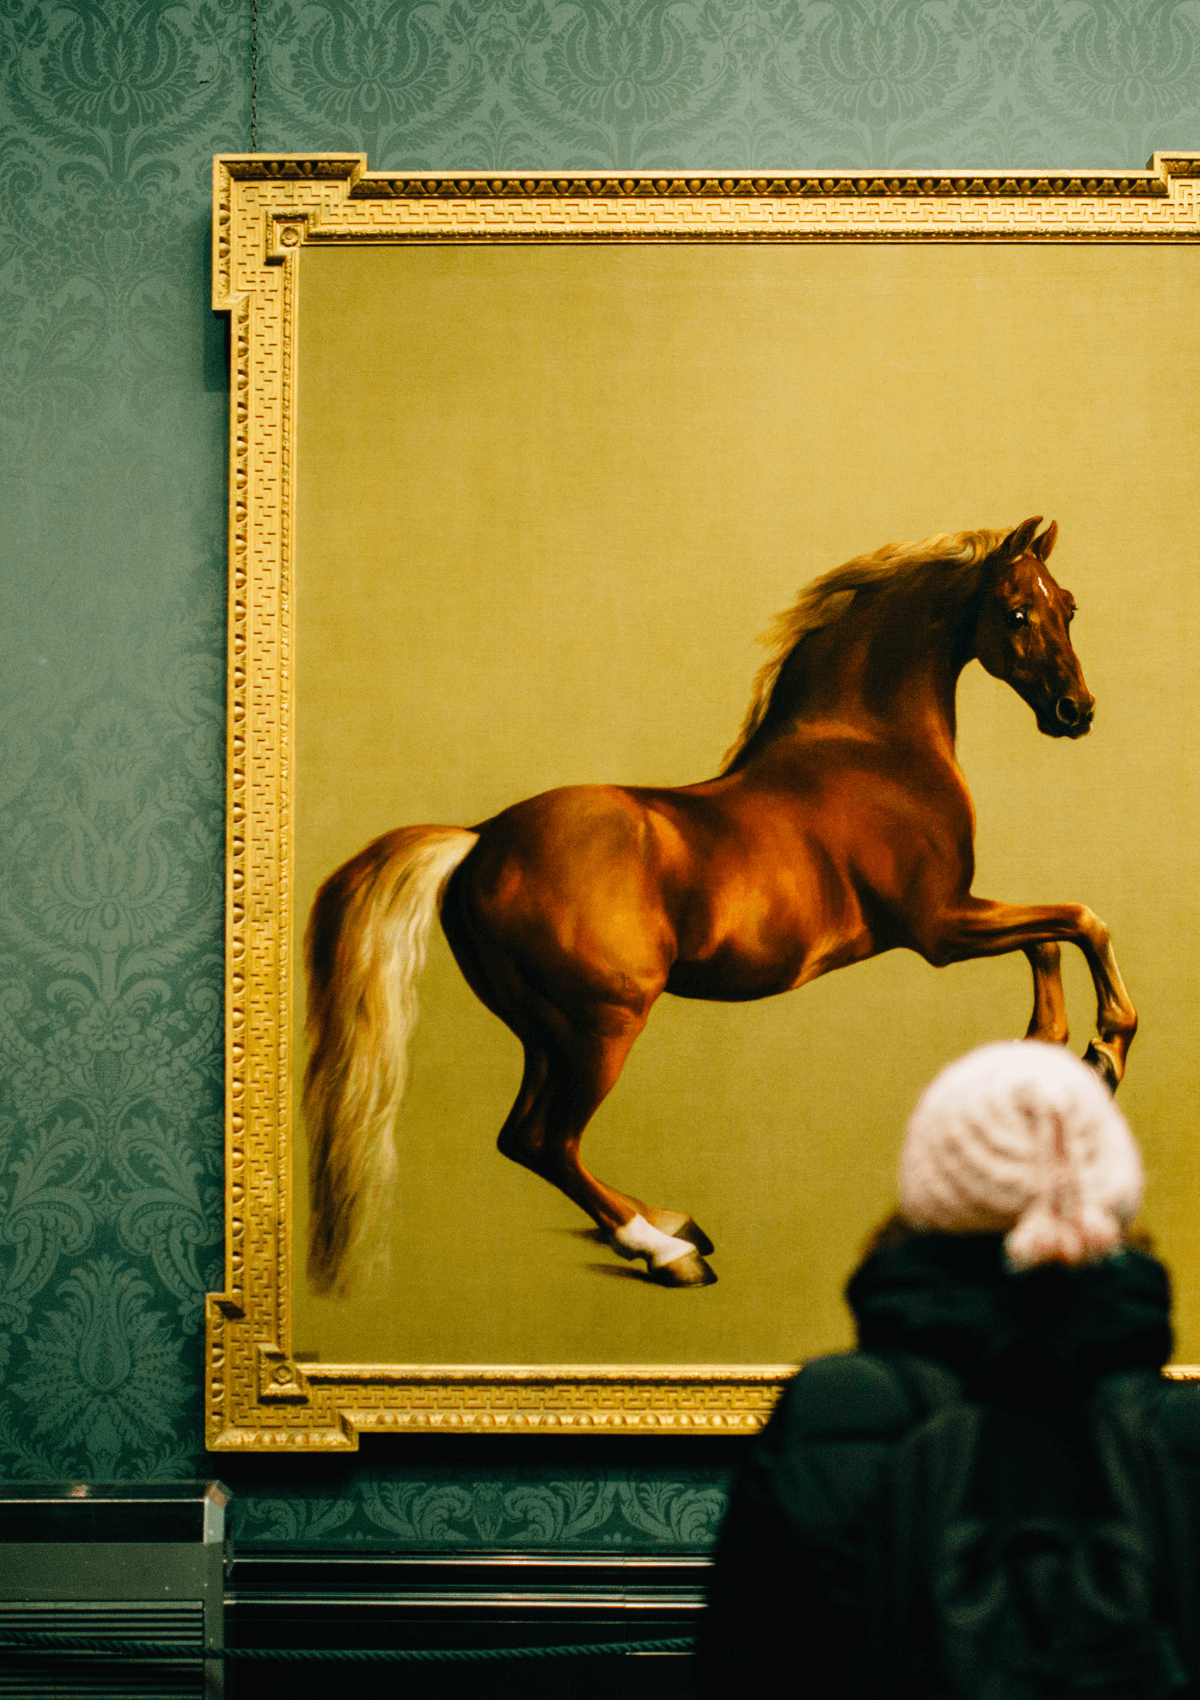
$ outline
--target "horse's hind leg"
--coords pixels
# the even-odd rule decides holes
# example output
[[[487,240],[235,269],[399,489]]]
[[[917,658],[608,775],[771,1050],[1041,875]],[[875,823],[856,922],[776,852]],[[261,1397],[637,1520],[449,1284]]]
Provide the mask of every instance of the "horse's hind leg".
[[[705,1257],[714,1251],[713,1243],[689,1214],[647,1205],[642,1199],[622,1193],[595,1178],[585,1169],[579,1156],[580,1133],[574,1140],[575,1163],[587,1189],[585,1197],[562,1185],[553,1155],[554,1135],[549,1130],[558,1126],[547,1053],[540,1043],[525,1043],[525,1068],[517,1097],[496,1141],[502,1154],[564,1189],[592,1218],[622,1255],[630,1255],[615,1234],[638,1217],[673,1242],[687,1242]]]
[[[497,1141],[502,1153],[560,1188],[589,1215],[621,1255],[644,1257],[655,1279],[670,1285],[700,1285],[717,1279],[702,1259],[714,1249],[711,1242],[686,1213],[655,1209],[603,1183],[583,1166],[579,1151],[583,1131],[615,1081],[662,985],[650,980],[637,1000],[598,1002],[592,996],[576,997],[574,1018],[523,972],[511,951],[485,950],[475,929],[468,925],[462,881],[469,859],[451,880],[441,911],[442,924],[456,961],[476,996],[523,1042],[525,1061],[522,1083]]]
[[[1025,1037],[1053,1044],[1066,1044],[1069,1036],[1067,1015],[1060,970],[1061,948],[1055,943],[1039,943],[1027,947],[1025,953],[1032,968],[1034,984],[1034,1007]]]
[[[584,1167],[580,1150],[583,1131],[616,1079],[643,1022],[617,1035],[575,1034],[567,1045],[525,1041],[525,1072],[516,1101],[498,1137],[501,1152],[551,1182],[591,1216],[616,1251],[629,1258],[644,1258],[652,1278],[668,1286],[708,1285],[717,1278],[703,1259],[700,1247],[711,1251],[711,1241],[682,1213],[653,1210],[604,1183]]]

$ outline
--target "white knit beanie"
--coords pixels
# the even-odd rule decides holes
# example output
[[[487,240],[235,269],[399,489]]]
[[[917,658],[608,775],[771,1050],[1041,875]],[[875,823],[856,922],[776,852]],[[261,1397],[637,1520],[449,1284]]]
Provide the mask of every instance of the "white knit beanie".
[[[1005,1248],[1011,1266],[1019,1269],[1052,1262],[1076,1264],[1105,1255],[1119,1245],[1142,1200],[1143,1176],[1139,1152],[1126,1122],[1096,1073],[1063,1048],[1032,1040],[984,1045],[949,1065],[925,1090],[910,1119],[901,1158],[899,1181],[901,1213],[916,1227],[951,1233],[1006,1233]]]

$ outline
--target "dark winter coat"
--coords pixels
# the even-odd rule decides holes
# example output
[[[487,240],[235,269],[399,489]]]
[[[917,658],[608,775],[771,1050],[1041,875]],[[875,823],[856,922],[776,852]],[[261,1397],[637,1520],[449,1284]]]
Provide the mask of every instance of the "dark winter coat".
[[[1190,1527],[1200,1533],[1200,1388],[1159,1375],[1172,1350],[1167,1275],[1154,1259],[1134,1251],[1079,1269],[1045,1268],[1018,1275],[1006,1271],[999,1237],[928,1234],[875,1254],[855,1274],[846,1293],[858,1325],[859,1351],[812,1361],[794,1378],[741,1470],[717,1547],[714,1583],[701,1633],[698,1693],[702,1700],[724,1700],[783,1669],[797,1692],[828,1700],[874,1700],[879,1691],[865,1574],[889,1455],[923,1411],[914,1404],[912,1372],[945,1380],[957,1392],[1006,1406],[1006,1448],[993,1461],[991,1492],[998,1508],[1020,1514],[1069,1512],[1086,1490],[1086,1445],[1072,1444],[1090,1393],[1116,1376],[1136,1388],[1172,1462],[1174,1482]]]

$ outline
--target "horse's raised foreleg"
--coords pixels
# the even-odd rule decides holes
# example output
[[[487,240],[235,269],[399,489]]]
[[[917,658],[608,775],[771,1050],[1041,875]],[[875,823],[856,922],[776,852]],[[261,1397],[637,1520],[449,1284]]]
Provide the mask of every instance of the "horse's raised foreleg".
[[[1059,942],[1070,942],[1080,949],[1088,963],[1097,997],[1097,1038],[1091,1042],[1085,1057],[1115,1090],[1124,1074],[1127,1053],[1137,1029],[1137,1014],[1124,985],[1113,952],[1108,928],[1092,911],[1081,905],[1032,906],[1012,905],[970,897],[959,906],[936,916],[923,918],[921,951],[935,967],[983,956],[998,955]]]
[[[643,1258],[653,1279],[666,1286],[706,1285],[717,1279],[700,1254],[713,1248],[707,1238],[684,1214],[653,1209],[607,1185],[584,1167],[580,1151],[583,1131],[616,1079],[641,1024],[632,1029],[613,1036],[579,1035],[566,1047],[525,1042],[525,1070],[519,1094],[499,1136],[499,1150],[559,1188],[592,1217],[614,1249],[627,1258]]]
[[[1034,1007],[1025,1037],[1053,1044],[1065,1044],[1069,1036],[1067,1013],[1060,972],[1060,947],[1055,943],[1041,943],[1027,947],[1025,953],[1032,968],[1034,984]]]

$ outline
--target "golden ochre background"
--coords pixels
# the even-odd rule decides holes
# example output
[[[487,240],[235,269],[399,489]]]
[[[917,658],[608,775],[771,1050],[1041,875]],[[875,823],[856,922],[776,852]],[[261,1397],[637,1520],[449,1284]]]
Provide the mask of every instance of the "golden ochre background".
[[[972,665],[960,686],[960,756],[978,808],[978,893],[1018,901],[1085,901],[1107,919],[1142,1022],[1121,1100],[1147,1157],[1147,1220],[1176,1279],[1179,1360],[1200,1360],[1197,1139],[1198,579],[1194,469],[1200,462],[1198,253],[1185,247],[874,244],[306,248],[300,261],[295,885],[298,934],[319,881],[374,835],[405,822],[477,823],[522,796],[573,781],[683,784],[712,774],[738,728],[761,655],[752,640],[808,579],[883,542],[1045,514],[1062,527],[1051,568],[1079,597],[1076,643],[1098,704],[1095,733],[1078,745],[1041,738],[1024,703]],[[663,999],[584,1143],[588,1166],[626,1191],[693,1212],[714,1239],[718,1286],[679,1293],[651,1287],[587,1235],[587,1219],[548,1185],[500,1158],[493,1143],[520,1079],[519,1044],[467,991],[438,932],[423,983],[395,1194],[382,1202],[378,1255],[346,1302],[314,1300],[304,1285],[305,1147],[297,1129],[295,1347],[327,1362],[780,1364],[851,1343],[841,1289],[867,1231],[889,1207],[902,1126],[920,1088],[939,1066],[974,1043],[1024,1032],[1032,996],[1023,956],[936,970],[898,952],[758,1005],[717,1006]],[[1091,1031],[1095,1002],[1080,960],[1065,953],[1075,1049]]]

